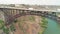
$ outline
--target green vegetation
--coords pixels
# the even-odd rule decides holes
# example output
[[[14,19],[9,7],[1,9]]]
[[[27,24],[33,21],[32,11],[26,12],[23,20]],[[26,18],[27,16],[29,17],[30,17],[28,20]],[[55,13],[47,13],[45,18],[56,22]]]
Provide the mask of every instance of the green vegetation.
[[[48,24],[48,22],[46,18],[44,17],[42,17],[42,21],[41,25],[43,28],[47,28]]]
[[[20,30],[24,32],[24,34],[26,34],[26,28],[22,27],[25,25],[25,19],[21,19],[19,22],[19,24]]]
[[[23,19],[19,21],[19,26],[22,31],[23,29],[22,25],[24,24],[24,19]]]
[[[39,34],[43,34],[44,30],[47,28],[48,24],[48,22],[46,18],[44,17],[40,17],[43,19],[41,21],[43,22],[38,24],[42,27],[43,30],[40,32],[37,33]]]
[[[21,29],[24,33],[25,34],[26,34],[26,31],[23,26],[23,23],[19,23],[20,31]]]
[[[37,33],[40,34],[40,32]]]
[[[9,28],[3,27],[3,29],[4,33],[9,34]]]
[[[11,24],[10,29],[11,31],[15,31],[15,28],[13,24]]]
[[[6,28],[3,20],[0,20],[0,29],[2,29],[4,33],[9,34],[9,28]]]
[[[31,21],[35,21],[35,20],[34,16],[29,16],[29,20]]]
[[[4,25],[4,21],[0,20],[0,29],[2,29]]]
[[[14,22],[15,24],[17,21],[17,19],[15,19]]]

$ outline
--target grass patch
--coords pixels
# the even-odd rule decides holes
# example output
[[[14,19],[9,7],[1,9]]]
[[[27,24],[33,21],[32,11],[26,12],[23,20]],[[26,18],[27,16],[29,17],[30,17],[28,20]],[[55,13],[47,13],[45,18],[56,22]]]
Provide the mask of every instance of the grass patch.
[[[13,24],[11,24],[10,29],[11,31],[15,31],[15,28]]]
[[[33,16],[29,16],[29,20],[31,21],[35,21],[35,17]]]
[[[37,33],[40,34],[40,32]]]
[[[21,31],[23,31],[24,34],[26,34],[26,30],[23,26],[25,23],[25,19],[21,19],[18,23],[20,24],[18,24]]]
[[[4,24],[4,21],[2,20],[0,20],[0,29],[2,29],[4,33],[9,34],[9,28],[6,28]]]
[[[9,34],[9,28],[3,27],[3,29],[4,33]]]
[[[46,18],[44,17],[40,17],[42,18],[41,22],[43,22],[38,24],[44,29],[40,32],[37,33],[39,34],[43,34],[44,30],[47,28],[48,24],[48,22]]]
[[[2,20],[0,20],[0,29],[2,29],[4,25],[4,21]]]
[[[44,17],[42,17],[42,21],[41,25],[43,28],[47,28],[48,24],[48,22],[46,18]]]

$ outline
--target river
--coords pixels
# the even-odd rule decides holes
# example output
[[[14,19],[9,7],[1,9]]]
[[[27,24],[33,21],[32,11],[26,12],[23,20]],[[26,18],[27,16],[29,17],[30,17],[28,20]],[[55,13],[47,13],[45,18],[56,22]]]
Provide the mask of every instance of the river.
[[[48,19],[48,26],[46,30],[45,30],[43,34],[60,34],[60,24],[59,24],[55,21],[51,19]]]

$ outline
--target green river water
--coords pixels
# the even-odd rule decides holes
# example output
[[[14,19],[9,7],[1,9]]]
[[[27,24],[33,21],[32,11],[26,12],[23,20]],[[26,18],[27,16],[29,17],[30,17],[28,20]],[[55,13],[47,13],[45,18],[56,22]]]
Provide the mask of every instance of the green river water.
[[[59,25],[56,21],[49,19],[48,20],[48,26],[46,30],[45,30],[43,34],[60,34],[60,23]]]

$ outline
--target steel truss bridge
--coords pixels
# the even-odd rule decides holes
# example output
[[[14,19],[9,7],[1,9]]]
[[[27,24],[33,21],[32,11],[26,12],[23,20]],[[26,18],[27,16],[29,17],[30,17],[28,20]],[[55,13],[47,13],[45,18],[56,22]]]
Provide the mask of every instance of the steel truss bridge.
[[[11,8],[0,8],[0,12],[1,10],[4,14],[4,16],[6,24],[9,24],[13,22],[16,18],[26,15],[34,15],[41,16],[52,19],[57,21],[58,20],[59,21],[60,20],[58,16],[55,14],[58,13],[53,10],[40,10],[32,9],[34,10],[27,9],[17,8],[13,8],[9,7]]]

